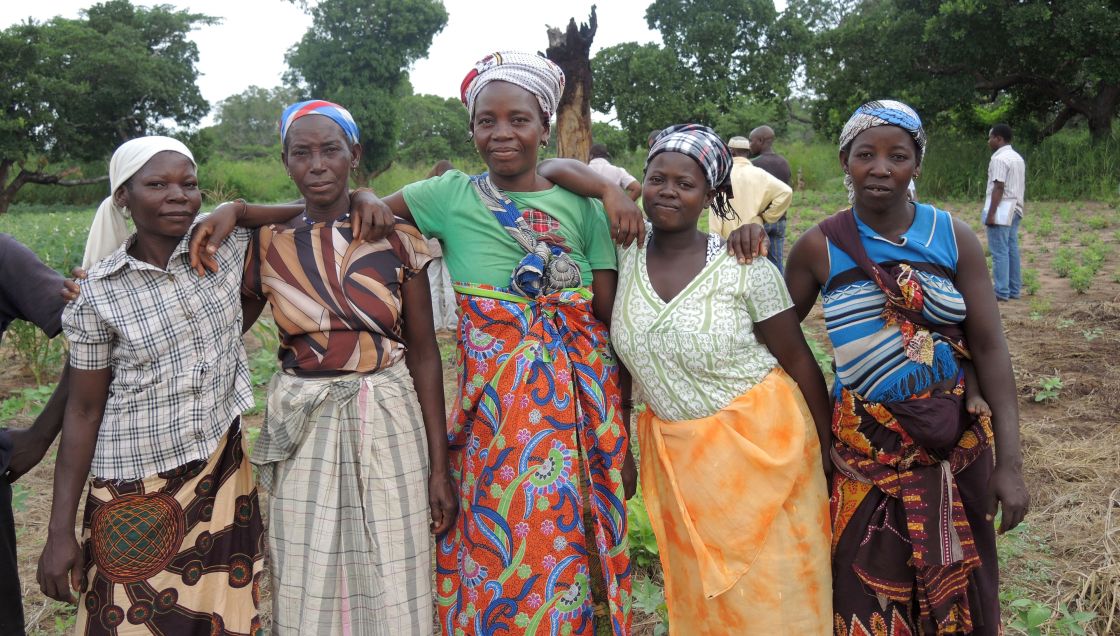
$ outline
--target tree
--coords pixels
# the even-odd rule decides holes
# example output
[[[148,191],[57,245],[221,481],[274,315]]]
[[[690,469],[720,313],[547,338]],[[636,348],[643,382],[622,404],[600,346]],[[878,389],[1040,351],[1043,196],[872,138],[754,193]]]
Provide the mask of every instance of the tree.
[[[613,109],[632,146],[644,145],[649,132],[677,123],[688,122],[712,124],[718,115],[718,106],[707,98],[692,72],[684,67],[673,52],[654,44],[639,44],[630,42],[601,49],[591,63],[596,85],[592,98],[592,107],[599,112],[608,113]]]
[[[21,187],[27,183],[75,185],[107,180],[107,176],[83,178],[73,170],[52,170],[50,166],[68,162],[105,160],[115,147],[130,138],[167,130],[163,122],[170,120],[180,125],[196,124],[209,109],[196,85],[198,50],[187,36],[196,26],[215,23],[213,17],[174,10],[170,6],[134,7],[126,0],[112,0],[88,8],[79,19],[56,18],[44,23],[29,21],[0,32],[0,144],[0,214],[6,211]]]
[[[246,90],[225,99],[218,103],[216,110],[217,123],[213,130],[214,137],[221,140],[220,154],[240,159],[267,156],[277,152],[279,147],[278,124],[283,108],[299,99],[297,93],[289,87],[277,87],[267,89],[256,86],[251,86]]]
[[[747,97],[755,101],[787,98],[796,67],[797,42],[788,41],[792,31],[789,24],[776,9],[772,0],[654,0],[647,10],[646,19],[650,27],[660,32],[666,49],[672,52],[691,73],[701,92],[724,113],[738,97]]]
[[[549,46],[545,55],[560,67],[565,74],[566,84],[558,106],[556,126],[557,153],[559,157],[574,158],[584,162],[588,161],[591,141],[590,96],[592,92],[592,76],[590,58],[590,48],[597,30],[596,7],[592,5],[589,23],[582,24],[577,28],[574,18],[570,19],[565,31],[552,27],[548,27]]]
[[[1120,50],[1111,44],[1120,36],[1120,7],[1114,1],[1056,2],[1045,0],[882,0],[860,4],[847,12],[836,28],[823,33],[814,49],[819,52],[810,65],[810,83],[822,97],[814,115],[820,124],[834,130],[859,102],[868,98],[892,96],[912,102],[927,117],[939,115],[977,127],[983,126],[975,112],[975,104],[1001,104],[1004,115],[1017,124],[1036,120],[1039,138],[1056,132],[1075,119],[1085,119],[1094,141],[1108,138],[1120,104]]]
[[[363,185],[390,165],[396,155],[401,123],[399,101],[411,91],[407,81],[407,70],[412,63],[426,55],[433,39],[446,25],[448,14],[440,0],[322,0],[311,9],[312,27],[288,53],[287,60],[290,70],[285,76],[287,81],[307,95],[336,102],[347,108],[355,118],[361,132],[364,152],[356,179]]]
[[[473,144],[469,138],[468,115],[465,107],[459,99],[420,94],[408,96],[402,100],[401,107],[409,115],[403,118],[398,156],[404,162],[411,165],[433,164],[440,160],[449,160],[460,165],[463,159],[471,158],[475,152]]]

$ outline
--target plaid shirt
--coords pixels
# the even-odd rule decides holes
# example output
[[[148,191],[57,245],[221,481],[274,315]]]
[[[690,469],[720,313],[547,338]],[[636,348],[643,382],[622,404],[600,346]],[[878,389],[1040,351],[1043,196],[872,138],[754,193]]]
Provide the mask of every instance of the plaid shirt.
[[[70,363],[75,369],[92,370],[112,367],[113,376],[90,472],[103,479],[128,480],[154,475],[210,456],[236,416],[254,405],[250,377],[242,340],[241,275],[250,232],[239,229],[217,250],[220,272],[200,278],[189,268],[188,234],[174,250],[166,270],[131,257],[126,250],[135,237],[89,270],[87,279],[79,282],[81,296],[65,308],[62,327],[70,343]]]

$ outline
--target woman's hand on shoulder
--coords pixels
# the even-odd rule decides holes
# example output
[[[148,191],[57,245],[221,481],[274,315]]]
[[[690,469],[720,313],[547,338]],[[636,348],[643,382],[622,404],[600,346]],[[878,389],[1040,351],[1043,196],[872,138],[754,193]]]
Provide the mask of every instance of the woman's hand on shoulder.
[[[396,221],[396,216],[390,206],[369,188],[359,188],[350,194],[350,208],[351,224],[354,238],[369,242],[376,242],[386,237],[393,231]]]
[[[87,278],[88,274],[87,270],[80,267],[76,267],[71,270],[72,279],[64,279],[62,288],[59,292],[60,296],[68,302],[72,302],[78,299],[80,295],[80,288],[77,281],[82,280]]]
[[[629,196],[620,188],[615,186],[606,189],[602,198],[602,202],[607,214],[610,227],[611,237],[619,246],[628,247],[636,240],[639,247],[645,246],[645,217],[643,212]]]
[[[197,223],[193,229],[189,247],[190,266],[201,277],[206,275],[207,270],[216,273],[220,267],[215,256],[221,244],[235,229],[239,218],[243,215],[246,205],[243,200],[222,203],[212,212]]]
[[[763,226],[755,223],[747,223],[738,227],[729,234],[726,243],[729,253],[736,257],[740,264],[748,264],[758,257],[765,257],[768,253],[769,239]]]

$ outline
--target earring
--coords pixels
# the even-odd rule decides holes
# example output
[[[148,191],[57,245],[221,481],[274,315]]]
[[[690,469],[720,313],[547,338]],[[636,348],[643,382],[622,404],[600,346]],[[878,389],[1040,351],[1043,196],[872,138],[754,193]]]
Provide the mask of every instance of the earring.
[[[540,142],[540,146],[545,149],[548,145],[548,141],[549,140],[545,139]]]

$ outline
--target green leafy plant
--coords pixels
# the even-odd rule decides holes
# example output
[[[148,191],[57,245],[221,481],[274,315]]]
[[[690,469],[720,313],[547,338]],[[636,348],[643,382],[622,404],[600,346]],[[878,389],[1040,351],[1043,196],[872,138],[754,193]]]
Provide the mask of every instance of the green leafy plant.
[[[1040,285],[1039,272],[1035,269],[1031,268],[1023,269],[1022,276],[1022,280],[1023,286],[1028,295],[1033,296],[1040,290]]]
[[[1059,249],[1052,262],[1052,266],[1056,274],[1061,278],[1069,277],[1072,271],[1077,265],[1074,253],[1071,247],[1063,247]]]
[[[662,621],[654,627],[654,635],[659,636],[668,635],[668,613],[663,589],[646,576],[639,575],[634,577],[633,590],[634,606],[645,614],[659,617]]]
[[[1063,383],[1060,377],[1056,375],[1042,378],[1039,383],[1039,387],[1035,392],[1033,397],[1035,402],[1056,401],[1060,395],[1061,390],[1064,388]]]
[[[1103,335],[1103,329],[1100,327],[1091,327],[1093,328],[1086,329],[1081,332],[1086,341],[1091,342],[1096,339]]]
[[[16,351],[16,356],[27,370],[31,372],[37,385],[41,385],[52,376],[57,376],[61,370],[66,349],[62,338],[49,339],[36,325],[20,320],[12,321],[5,335]]]
[[[8,421],[15,417],[36,412],[42,409],[54,391],[56,384],[48,384],[16,390],[0,403],[0,421]]]
[[[27,508],[27,501],[30,491],[21,483],[12,484],[12,495],[11,504],[14,512],[21,512]]]
[[[1070,286],[1079,294],[1085,294],[1091,287],[1094,274],[1094,270],[1088,266],[1076,266],[1070,273]]]
[[[627,503],[628,519],[628,533],[631,559],[635,565],[641,568],[649,568],[659,561],[659,551],[642,495],[640,485],[637,492]]]
[[[1052,610],[1044,604],[1029,598],[1019,598],[1014,600],[1009,604],[1013,614],[1010,618],[1009,626],[1030,636],[1043,636],[1042,626],[1048,622],[1053,614]]]

